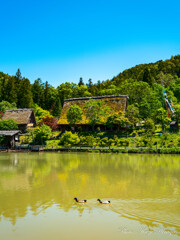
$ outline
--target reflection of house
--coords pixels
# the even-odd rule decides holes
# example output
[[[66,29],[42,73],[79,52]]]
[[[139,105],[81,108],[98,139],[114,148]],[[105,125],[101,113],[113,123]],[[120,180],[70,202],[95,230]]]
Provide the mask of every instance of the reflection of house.
[[[113,111],[117,113],[121,111],[124,112],[125,112],[126,109],[128,104],[128,96],[126,95],[110,95],[106,96],[100,96],[90,97],[76,98],[66,99],[65,98],[63,107],[58,123],[61,129],[70,129],[69,126],[66,115],[67,115],[68,110],[71,106],[75,104],[79,106],[81,109],[83,113],[82,120],[76,125],[79,127],[83,127],[84,131],[85,129],[89,129],[88,119],[86,118],[84,109],[83,109],[86,102],[93,99],[94,100],[99,100],[104,101],[107,106]],[[101,127],[101,130],[104,126],[102,125],[97,125]]]
[[[25,132],[27,128],[28,127],[32,127],[36,126],[36,120],[35,116],[34,111],[33,109],[28,109],[24,108],[26,109],[14,109],[6,110],[2,118],[2,120],[6,120],[13,119],[17,122],[19,129],[23,132]]]
[[[5,146],[8,148],[13,148],[15,147],[15,143],[19,141],[19,136],[20,132],[21,131],[17,130],[12,131],[14,130],[10,131],[0,131],[0,136],[4,136],[5,137],[7,141],[5,141]]]

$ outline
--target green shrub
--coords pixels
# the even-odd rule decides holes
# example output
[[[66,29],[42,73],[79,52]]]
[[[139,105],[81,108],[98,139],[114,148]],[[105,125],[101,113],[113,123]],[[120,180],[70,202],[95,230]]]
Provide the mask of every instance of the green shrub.
[[[60,144],[66,146],[77,145],[80,141],[79,137],[78,137],[77,133],[73,133],[70,131],[65,131],[65,133],[63,133],[60,140]]]
[[[48,140],[50,138],[51,134],[51,128],[48,126],[44,124],[39,127],[34,128],[33,133],[33,143],[38,144],[45,144],[46,140]]]
[[[18,126],[15,120],[14,119],[10,119],[8,120],[0,120],[0,130],[18,130]]]

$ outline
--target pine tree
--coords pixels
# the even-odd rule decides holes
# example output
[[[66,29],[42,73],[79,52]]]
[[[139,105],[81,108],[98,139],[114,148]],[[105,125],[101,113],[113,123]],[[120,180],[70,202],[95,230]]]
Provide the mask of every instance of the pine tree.
[[[152,77],[149,69],[147,68],[145,68],[143,76],[143,81],[148,83],[148,84],[152,85],[154,81],[153,82],[153,77]]]
[[[5,99],[9,101],[8,102],[12,103],[14,103],[12,102],[17,103],[17,95],[15,86],[15,82],[14,78],[9,78],[7,82],[6,88],[6,92],[8,93],[5,93],[9,96]]]
[[[53,116],[60,116],[61,111],[62,109],[61,102],[59,97],[57,97],[53,110]]]
[[[84,85],[83,78],[81,76],[78,84],[80,88],[81,85]]]
[[[30,81],[26,78],[24,78],[21,83],[20,89],[20,93],[19,98],[20,96],[20,101],[18,103],[18,107],[27,108],[31,108],[33,104],[33,99],[31,90],[31,86]]]
[[[21,73],[19,67],[16,73],[16,78],[20,80],[21,79],[22,79]]]

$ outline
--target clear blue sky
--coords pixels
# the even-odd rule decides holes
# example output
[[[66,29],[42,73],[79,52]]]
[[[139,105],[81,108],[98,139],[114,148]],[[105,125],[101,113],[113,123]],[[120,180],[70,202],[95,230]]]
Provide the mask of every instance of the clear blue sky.
[[[167,59],[174,55],[180,54],[180,1],[144,0],[113,0],[109,1],[105,0],[61,0],[57,1],[53,0],[33,0],[29,1],[15,0],[1,1],[0,28],[0,71],[14,75],[19,67],[23,76],[30,78],[31,83],[40,76],[43,82],[47,81],[54,86],[57,86],[63,82],[74,82],[78,83],[80,77],[83,77],[85,83],[91,77],[93,81],[110,79],[122,71],[138,64],[158,61]]]

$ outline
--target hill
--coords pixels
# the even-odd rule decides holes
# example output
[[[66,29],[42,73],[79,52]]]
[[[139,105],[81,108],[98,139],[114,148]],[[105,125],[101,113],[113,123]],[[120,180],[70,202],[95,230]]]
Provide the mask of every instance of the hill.
[[[49,110],[55,116],[59,116],[64,100],[64,99],[73,98],[94,96],[113,95],[129,95],[129,105],[138,109],[140,119],[152,118],[156,122],[160,121],[160,113],[162,110],[162,92],[164,88],[167,92],[167,95],[169,99],[171,98],[174,103],[180,102],[180,54],[164,61],[161,60],[155,63],[141,64],[124,71],[112,79],[93,84],[90,78],[88,84],[84,84],[82,78],[80,78],[79,84],[65,82],[61,84],[56,88],[48,84],[48,82],[43,83],[41,79],[36,79],[32,85],[28,78],[22,77],[19,68],[15,76],[11,76],[0,72],[0,101],[7,101],[15,104],[18,108],[29,107],[33,107],[34,104],[37,104],[44,109]]]

